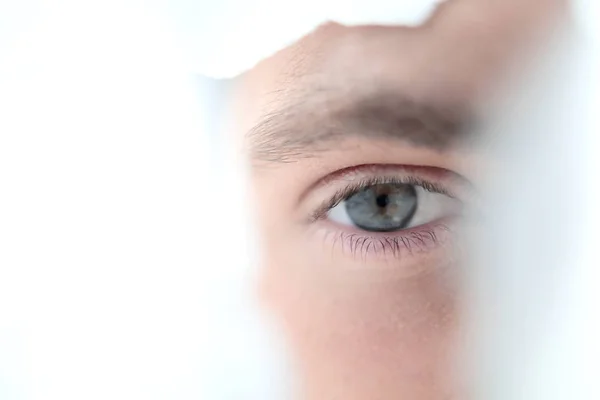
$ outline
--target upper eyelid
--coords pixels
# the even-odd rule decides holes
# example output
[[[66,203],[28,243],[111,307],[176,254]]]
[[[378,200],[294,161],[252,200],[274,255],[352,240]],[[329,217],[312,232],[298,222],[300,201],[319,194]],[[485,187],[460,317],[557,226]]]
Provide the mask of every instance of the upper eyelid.
[[[437,167],[399,164],[363,164],[340,169],[323,177],[303,191],[296,203],[301,205],[300,221],[310,224],[325,216],[328,207],[334,197],[340,198],[339,194],[352,187],[352,183],[360,182],[379,177],[400,179],[398,177],[414,177],[420,180],[436,184],[446,189],[445,191],[464,203],[470,204],[477,199],[477,194],[470,181],[459,174],[450,170]]]
[[[336,171],[323,177],[307,188],[300,196],[300,202],[311,192],[331,185],[343,180],[347,180],[351,177],[371,175],[371,176],[398,175],[404,173],[405,176],[412,175],[416,175],[422,177],[427,177],[427,180],[434,181],[444,181],[449,179],[467,182],[467,180],[459,175],[449,170],[437,167],[394,164],[363,164],[361,165],[351,166]]]

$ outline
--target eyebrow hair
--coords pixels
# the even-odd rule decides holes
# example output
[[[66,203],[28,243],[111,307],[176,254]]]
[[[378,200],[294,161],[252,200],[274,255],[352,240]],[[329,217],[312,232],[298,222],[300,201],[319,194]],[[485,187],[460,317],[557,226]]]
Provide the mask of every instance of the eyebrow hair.
[[[298,98],[277,109],[263,115],[259,122],[247,133],[247,139],[250,143],[250,153],[253,161],[275,163],[289,163],[305,158],[309,158],[338,146],[343,139],[350,136],[367,138],[380,138],[404,141],[413,146],[426,147],[441,151],[450,147],[463,137],[470,119],[462,107],[445,106],[415,101],[391,92],[379,92],[353,100],[349,103],[345,99],[340,106],[334,101],[317,101],[309,104]]]

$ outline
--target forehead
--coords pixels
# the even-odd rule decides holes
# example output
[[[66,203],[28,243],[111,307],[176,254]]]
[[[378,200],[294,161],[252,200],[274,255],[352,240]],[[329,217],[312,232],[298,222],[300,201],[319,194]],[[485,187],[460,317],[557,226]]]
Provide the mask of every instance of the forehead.
[[[236,104],[241,107],[237,114],[246,127],[252,124],[256,117],[293,99],[320,104],[327,100],[343,107],[343,103],[376,91],[397,92],[418,102],[458,104],[468,107],[488,88],[515,54],[520,44],[524,43],[562,9],[562,0],[448,0],[425,25],[417,28],[371,26],[349,27],[327,23],[297,42],[262,62],[239,79],[236,88]]]

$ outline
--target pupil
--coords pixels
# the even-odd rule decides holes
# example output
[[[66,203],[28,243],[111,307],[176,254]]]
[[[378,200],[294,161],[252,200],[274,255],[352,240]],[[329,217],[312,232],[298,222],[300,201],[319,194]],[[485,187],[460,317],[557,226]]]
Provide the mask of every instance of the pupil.
[[[387,206],[389,203],[389,196],[385,194],[381,195],[376,197],[376,204],[380,207],[382,208]]]

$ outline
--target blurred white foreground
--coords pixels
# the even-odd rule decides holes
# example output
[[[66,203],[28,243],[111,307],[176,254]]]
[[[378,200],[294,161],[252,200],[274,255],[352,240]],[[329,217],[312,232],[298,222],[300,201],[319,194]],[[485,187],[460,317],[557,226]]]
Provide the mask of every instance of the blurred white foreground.
[[[590,25],[568,24],[550,43],[537,50],[525,73],[515,79],[481,131],[484,146],[492,150],[498,167],[491,172],[484,193],[484,229],[472,243],[477,243],[475,257],[466,272],[472,293],[467,306],[472,312],[472,330],[465,347],[470,352],[477,399],[600,399],[597,374],[600,369],[600,313],[596,310],[600,300],[597,231],[600,221],[600,191],[596,183],[600,164],[597,152],[600,147],[600,127],[597,110],[599,77],[598,36],[594,37]]]

